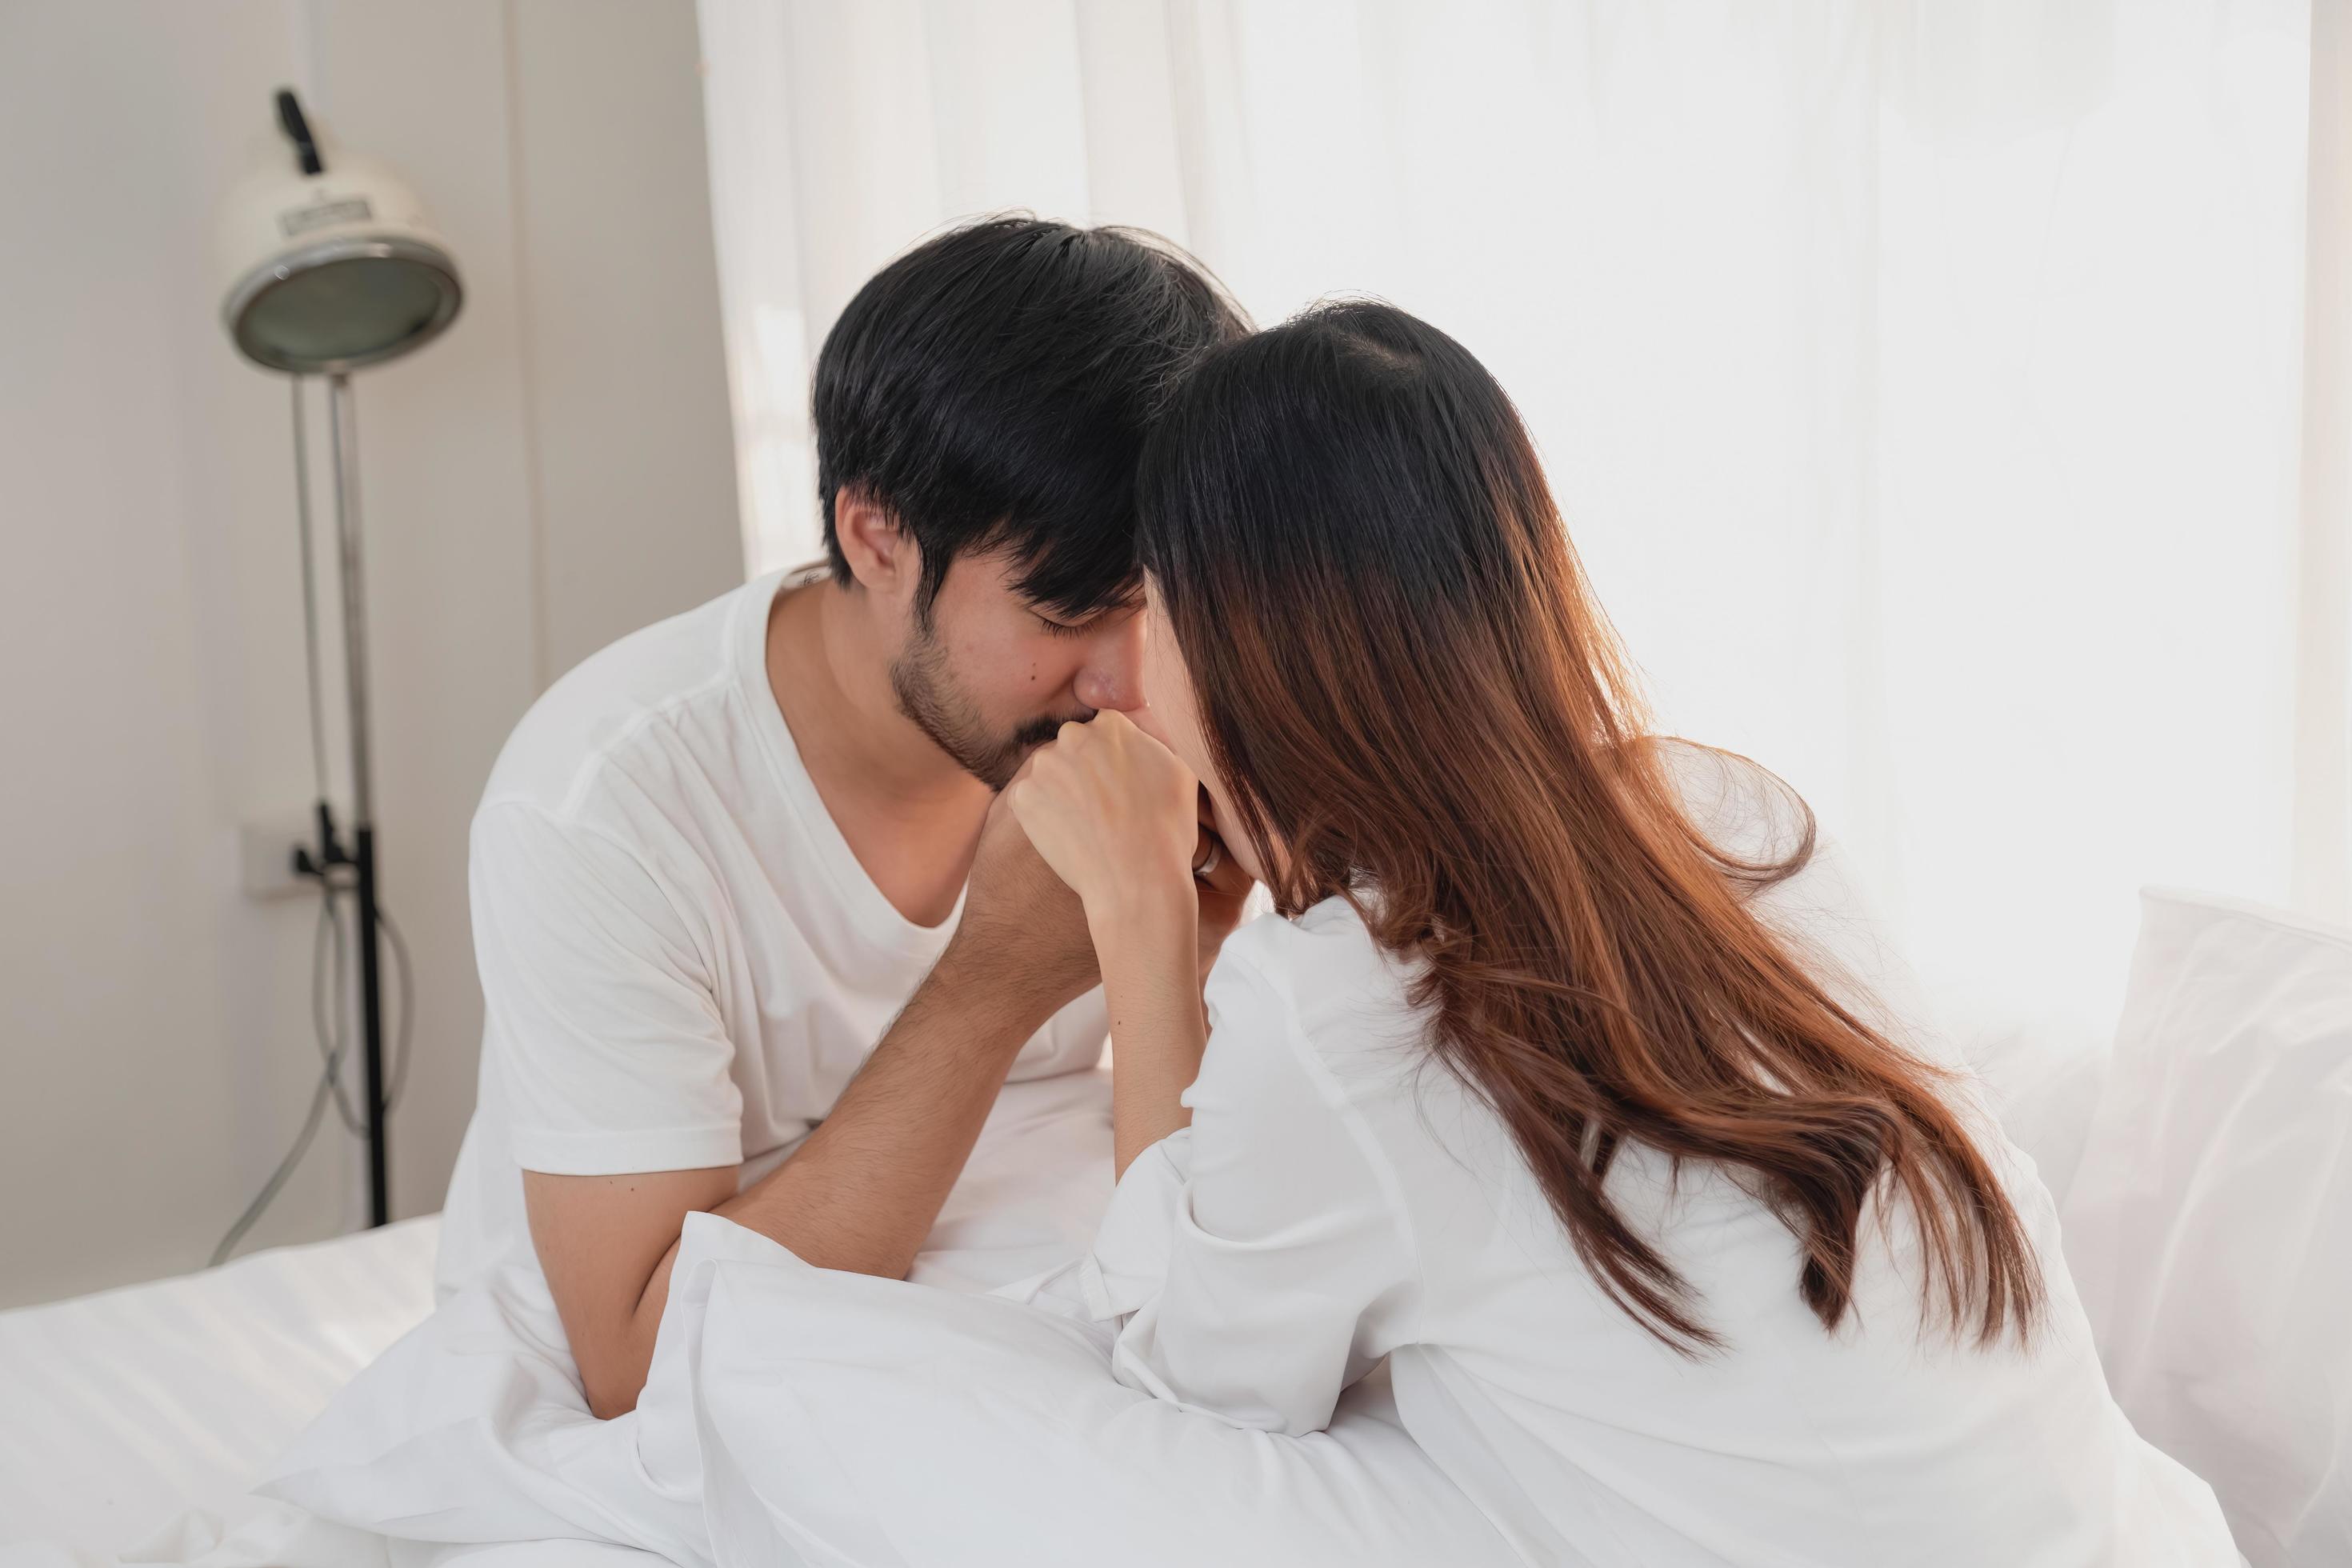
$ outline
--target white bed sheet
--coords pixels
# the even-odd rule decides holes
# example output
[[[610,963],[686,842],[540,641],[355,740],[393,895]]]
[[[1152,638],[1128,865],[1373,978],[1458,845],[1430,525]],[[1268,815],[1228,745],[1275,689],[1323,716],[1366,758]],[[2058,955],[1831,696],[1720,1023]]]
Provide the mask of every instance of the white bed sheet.
[[[344,1384],[432,1309],[431,1269],[439,1225],[437,1215],[316,1244],[263,1251],[206,1272],[0,1313],[0,1544],[50,1540],[108,1552],[123,1551],[191,1505],[219,1509],[238,1497]]]

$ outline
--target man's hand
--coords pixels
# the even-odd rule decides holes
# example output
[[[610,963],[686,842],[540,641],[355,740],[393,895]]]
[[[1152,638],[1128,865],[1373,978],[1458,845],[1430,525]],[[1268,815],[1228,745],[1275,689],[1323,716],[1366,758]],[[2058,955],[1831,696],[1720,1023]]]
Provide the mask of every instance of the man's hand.
[[[1097,963],[1081,900],[1039,855],[1002,794],[985,820],[968,882],[961,918],[934,978],[945,985],[987,984],[1030,992],[1045,1005],[1037,1025],[1098,983]]]

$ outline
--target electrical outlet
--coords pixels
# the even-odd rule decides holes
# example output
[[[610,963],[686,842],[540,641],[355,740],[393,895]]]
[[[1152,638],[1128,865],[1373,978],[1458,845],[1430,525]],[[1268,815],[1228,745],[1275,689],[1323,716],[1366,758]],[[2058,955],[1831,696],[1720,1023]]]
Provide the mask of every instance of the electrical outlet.
[[[241,824],[238,830],[240,884],[245,896],[257,900],[276,900],[315,891],[315,882],[296,871],[293,859],[298,849],[310,846],[316,831],[315,814],[310,808],[293,808],[284,813]]]

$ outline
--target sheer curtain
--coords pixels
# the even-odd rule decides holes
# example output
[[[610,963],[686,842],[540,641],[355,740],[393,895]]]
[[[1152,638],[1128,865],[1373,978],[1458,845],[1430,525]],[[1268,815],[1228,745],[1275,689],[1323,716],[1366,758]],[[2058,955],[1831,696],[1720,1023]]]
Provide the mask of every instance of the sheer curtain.
[[[1328,293],[1377,293],[1432,320],[1478,353],[1517,399],[1545,453],[1570,531],[1671,731],[1748,752],[1792,781],[1862,862],[1923,973],[1958,1006],[2084,1041],[2115,1020],[2142,883],[2184,883],[2345,919],[2352,871],[2352,638],[2347,638],[2347,178],[2344,19],[2323,6],[2207,0],[1417,4],[1411,0],[702,0],[714,198],[751,569],[813,554],[816,542],[805,389],[811,356],[838,308],[874,267],[949,219],[1001,206],[1154,227],[1202,256],[1263,322]]]

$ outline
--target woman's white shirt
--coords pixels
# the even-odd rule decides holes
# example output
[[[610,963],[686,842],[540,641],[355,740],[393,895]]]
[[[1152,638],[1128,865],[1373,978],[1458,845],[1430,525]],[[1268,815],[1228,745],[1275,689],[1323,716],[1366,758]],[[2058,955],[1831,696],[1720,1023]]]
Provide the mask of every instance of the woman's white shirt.
[[[1852,1313],[1830,1334],[1799,1297],[1800,1250],[1784,1224],[1722,1171],[1687,1164],[1675,1182],[1654,1152],[1628,1148],[1609,1178],[1612,1200],[1687,1280],[1724,1349],[1695,1360],[1661,1343],[1592,1282],[1500,1121],[1429,1054],[1408,966],[1379,950],[1353,909],[1335,898],[1292,921],[1261,918],[1230,939],[1207,986],[1212,1030],[1198,1079],[1185,1095],[1193,1123],[1140,1154],[1122,1178],[1081,1278],[1092,1311],[1118,1324],[1114,1370],[1129,1385],[1247,1426],[1299,1435],[1325,1427],[1341,1390],[1387,1358],[1404,1426],[1531,1563],[1669,1564],[2237,1564],[2210,1489],[2137,1436],[2110,1397],[2060,1250],[2053,1205],[2030,1165],[1963,1089],[1970,1118],[2041,1254],[2049,1312],[2032,1347],[1981,1350],[1922,1327],[1917,1248],[1909,1224],[1867,1221]],[[1816,956],[1824,984],[1923,1050],[1915,991],[1826,839],[1806,869],[1758,900],[1759,913]],[[1718,845],[1771,851],[1789,822],[1701,752],[1675,763],[1687,799]]]

